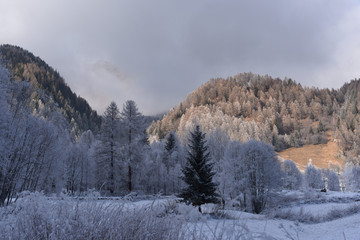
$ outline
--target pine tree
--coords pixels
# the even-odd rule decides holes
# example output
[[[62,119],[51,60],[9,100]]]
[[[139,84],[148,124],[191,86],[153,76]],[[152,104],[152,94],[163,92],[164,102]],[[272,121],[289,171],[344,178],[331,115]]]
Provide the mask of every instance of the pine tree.
[[[210,163],[210,155],[207,149],[205,137],[205,134],[202,133],[199,126],[196,126],[194,132],[190,132],[191,135],[189,141],[188,147],[189,147],[186,166],[183,170],[183,175],[182,180],[188,185],[182,192],[179,197],[183,198],[186,203],[190,203],[195,206],[199,206],[206,203],[218,203],[218,194],[214,191],[216,191],[217,184],[213,182],[213,176],[216,174],[212,171],[213,163]]]
[[[170,155],[174,149],[176,144],[175,134],[172,130],[168,135],[166,139],[165,148]]]
[[[115,102],[111,102],[111,103],[107,108],[104,114],[101,129],[99,142],[96,148],[95,153],[95,159],[97,166],[97,184],[99,189],[103,189],[103,185],[105,188],[112,196],[115,192],[116,172],[117,167],[119,164],[120,158],[119,147],[120,149],[119,140],[119,123],[120,117],[118,108]]]
[[[144,122],[144,117],[139,111],[136,104],[133,100],[129,100],[123,105],[123,109],[120,114],[122,127],[124,132],[123,135],[123,143],[124,143],[122,151],[123,152],[123,156],[127,164],[128,190],[129,192],[133,191],[134,185],[134,171],[137,166],[138,168],[142,157],[143,151],[145,150],[144,146],[148,144],[147,141],[143,141],[146,137]]]
[[[166,138],[165,143],[164,150],[163,162],[167,170],[167,173],[169,173],[169,170],[170,166],[172,163],[170,162],[171,156],[176,147],[176,142],[175,135],[173,131],[171,131]]]
[[[171,132],[166,136],[164,143],[162,157],[162,163],[166,171],[163,180],[164,195],[171,193],[179,192],[180,188],[180,181],[179,177],[181,174],[181,151],[177,136],[173,131],[169,131]]]

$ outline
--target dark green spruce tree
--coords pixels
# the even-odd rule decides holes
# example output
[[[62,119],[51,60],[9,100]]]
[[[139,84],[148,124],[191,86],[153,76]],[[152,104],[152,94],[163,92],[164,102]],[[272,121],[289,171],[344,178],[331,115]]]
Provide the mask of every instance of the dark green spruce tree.
[[[183,189],[179,197],[183,198],[186,203],[190,203],[195,206],[199,206],[206,203],[218,203],[218,195],[216,191],[217,184],[213,182],[213,177],[215,173],[212,171],[213,163],[210,162],[210,156],[206,145],[205,134],[202,133],[199,126],[197,126],[193,132],[190,132],[191,135],[189,140],[187,158],[186,157],[187,163],[183,170],[182,169],[183,174],[182,178],[187,185],[187,187]]]

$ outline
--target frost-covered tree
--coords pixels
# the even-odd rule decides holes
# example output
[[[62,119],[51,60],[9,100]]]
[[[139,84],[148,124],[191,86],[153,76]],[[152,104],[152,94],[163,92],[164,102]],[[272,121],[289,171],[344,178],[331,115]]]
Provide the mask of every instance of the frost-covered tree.
[[[213,177],[215,174],[212,169],[213,167],[213,163],[211,163],[210,155],[208,149],[206,145],[205,134],[202,133],[199,126],[196,126],[194,131],[190,133],[191,137],[190,137],[188,145],[187,159],[186,165],[183,169],[183,174],[182,178],[187,185],[182,191],[179,197],[183,198],[185,202],[190,203],[195,206],[199,206],[206,203],[218,203],[218,195],[216,192],[217,184],[213,182]]]
[[[327,189],[331,191],[340,191],[340,184],[338,174],[332,170],[328,169],[324,172],[326,173]]]
[[[214,167],[213,169],[216,173],[215,177],[215,181],[219,183],[218,190],[222,196],[222,202],[224,205],[225,199],[225,193],[227,186],[227,179],[229,178],[227,170],[227,161],[224,161],[224,157],[228,144],[229,146],[230,139],[228,135],[223,131],[219,128],[216,128],[216,130],[211,132],[207,135],[207,142],[211,158],[214,162]]]
[[[123,138],[122,154],[124,159],[127,166],[127,188],[130,193],[134,187],[134,179],[137,181],[138,177],[132,175],[136,174],[140,174],[139,171],[135,171],[140,168],[142,158],[146,147],[144,141],[145,128],[144,123],[144,117],[139,111],[135,102],[131,100],[127,100],[123,106],[123,110],[120,114],[123,133],[122,132]]]
[[[96,165],[93,158],[92,158],[95,142],[95,138],[91,130],[86,130],[88,131],[83,132],[79,139],[78,143],[80,150],[84,156],[84,161],[81,162],[80,169],[80,191],[85,191],[89,189],[89,188],[93,188],[95,187],[94,183],[95,177],[94,173],[95,175],[94,169],[96,169]]]
[[[96,164],[96,174],[97,188],[102,191],[104,190],[113,195],[119,186],[116,186],[119,179],[120,155],[120,117],[118,108],[115,102],[111,102],[107,108],[104,114],[100,133],[99,140],[95,148],[94,157]]]
[[[81,151],[80,147],[75,145],[73,145],[68,151],[68,155],[65,162],[65,170],[66,188],[67,192],[71,194],[75,194],[76,192],[80,192],[81,185],[81,166],[84,165],[85,160],[85,156],[83,151]]]
[[[164,149],[165,150],[163,160],[164,164],[166,167],[169,172],[169,170],[170,166],[174,164],[172,161],[171,156],[177,149],[178,145],[175,133],[172,130],[168,135],[165,140],[165,144]]]
[[[57,115],[50,112],[47,116],[37,116],[37,114],[32,114],[31,103],[31,97],[39,93],[27,82],[11,82],[7,71],[0,65],[0,101],[1,121],[0,140],[1,144],[0,151],[0,205],[4,204],[6,199],[10,200],[18,192],[26,190],[36,191],[37,190],[48,190],[51,185],[51,191],[55,190],[57,184],[50,180],[51,176],[57,175],[56,181],[61,183],[62,167],[53,169],[56,162],[62,163],[68,144],[66,137],[66,128],[60,130],[60,128],[51,116]],[[61,130],[65,134],[60,134]]]
[[[94,161],[92,150],[93,145],[95,141],[94,136],[90,129],[81,135],[79,141],[75,144],[69,147],[68,156],[66,160],[65,167],[66,188],[69,193],[73,194],[86,191],[90,188],[94,188],[95,171],[94,170],[96,167]]]
[[[180,182],[181,168],[182,162],[181,164],[182,151],[181,146],[177,137],[176,133],[172,131],[166,136],[164,144],[163,163],[166,169],[166,173],[163,179],[164,183],[164,194],[174,193],[178,193],[180,189]]]
[[[360,188],[360,167],[359,165],[355,165],[349,164],[350,165],[346,166],[343,176],[345,184],[346,190],[353,191],[358,191]]]
[[[269,191],[279,188],[282,183],[282,174],[279,161],[272,146],[263,142],[252,140],[242,145],[240,154],[239,155],[239,159],[241,162],[240,177],[245,188],[244,193],[248,196],[245,196],[246,201],[250,203],[247,207],[251,206],[251,211],[255,213],[260,213],[265,207]]]
[[[242,162],[239,160],[240,156],[241,148],[241,143],[237,141],[232,141],[227,144],[225,149],[223,158],[219,162],[216,166],[217,171],[215,176],[219,183],[218,188],[222,198],[222,204],[226,204],[226,200],[234,201],[234,200],[238,199],[241,203],[243,199],[240,195],[244,192],[245,188],[244,187],[242,175],[241,171],[243,170],[241,167]]]
[[[224,131],[219,128],[216,128],[216,130],[210,132],[207,136],[207,141],[209,149],[210,155],[217,165],[224,156],[226,148],[230,141],[230,138],[228,134]]]
[[[285,160],[282,164],[282,170],[284,174],[284,187],[285,189],[294,190],[299,189],[302,185],[303,177],[301,173],[293,161],[289,160]]]
[[[317,168],[309,163],[306,168],[304,177],[306,186],[315,189],[321,189],[325,188],[325,184],[323,178],[322,180],[322,175],[321,170]]]
[[[160,192],[166,192],[162,189],[164,189],[165,182],[168,176],[165,166],[163,162],[164,146],[163,142],[154,141],[151,145],[149,151],[146,155],[144,159],[144,166],[141,170],[140,184],[145,192],[149,194],[157,194]]]
[[[6,131],[10,125],[10,114],[8,110],[9,107],[7,102],[9,99],[9,81],[10,83],[9,75],[8,71],[0,65],[0,185],[3,176],[2,172],[3,166],[3,162],[5,161],[5,157],[7,154],[6,141],[7,143],[7,135]]]

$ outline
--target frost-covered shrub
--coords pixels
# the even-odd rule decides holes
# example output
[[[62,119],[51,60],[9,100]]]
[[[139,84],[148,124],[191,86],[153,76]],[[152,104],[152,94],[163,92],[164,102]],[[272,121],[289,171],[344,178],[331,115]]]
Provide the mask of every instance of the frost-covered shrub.
[[[352,204],[347,207],[348,208],[333,209],[329,211],[329,212],[323,215],[317,214],[307,211],[306,212],[302,206],[299,211],[294,211],[291,209],[274,211],[269,213],[270,217],[283,219],[300,222],[309,224],[318,223],[335,220],[341,218],[349,216],[356,214],[360,212],[360,205],[358,204]]]
[[[315,189],[321,189],[325,188],[325,184],[322,178],[321,170],[315,167],[310,164],[308,164],[306,169],[305,172],[305,182],[307,187]]]
[[[204,219],[202,215],[198,210],[198,208],[190,205],[183,204],[179,204],[178,210],[179,212],[179,214],[181,214],[187,222],[197,222],[203,220],[205,220]]]
[[[312,201],[321,199],[322,198],[322,194],[321,192],[316,190],[316,191],[313,189],[307,189],[304,193],[304,199],[307,199],[308,201]]]
[[[343,174],[345,186],[346,186],[346,190],[352,191],[356,191],[360,189],[360,166],[356,166],[352,165],[351,166],[347,166]]]
[[[340,191],[340,184],[338,174],[331,170],[328,169],[324,171],[324,176],[326,179],[327,185],[327,189],[331,191]]]
[[[52,200],[39,193],[32,193],[9,206],[0,209],[0,226],[1,238],[6,239],[177,239],[181,234],[180,230],[184,222],[178,218],[170,217],[170,215],[158,216],[156,209],[142,207],[130,209],[123,204],[116,202],[102,202],[90,200],[75,200],[68,198]]]
[[[329,221],[341,218],[355,214],[359,213],[360,211],[360,205],[358,204],[351,204],[350,206],[344,209],[334,209],[329,212],[326,217],[326,220]]]
[[[282,164],[282,170],[284,173],[284,188],[290,190],[295,190],[300,188],[302,184],[303,177],[301,173],[293,161],[289,160],[285,160]]]
[[[18,201],[0,209],[0,239],[49,239],[53,240],[64,239],[94,239],[117,239],[146,240],[157,239],[186,240],[235,239],[274,239],[263,232],[251,232],[243,222],[234,220],[230,225],[228,221],[219,219],[214,222],[214,215],[202,215],[196,207],[186,205],[178,202],[175,198],[168,201],[156,200],[151,203],[147,204],[117,200],[96,200],[92,198],[71,198],[64,195],[59,198],[47,197],[40,193],[26,193],[20,197]],[[168,208],[176,209],[176,213],[165,213]]]
[[[278,218],[283,219],[300,222],[305,223],[316,223],[320,222],[320,217],[314,215],[309,212],[305,212],[302,207],[301,209],[300,207],[300,211],[292,211],[292,209],[282,210],[276,211],[271,213],[270,216],[274,218]]]

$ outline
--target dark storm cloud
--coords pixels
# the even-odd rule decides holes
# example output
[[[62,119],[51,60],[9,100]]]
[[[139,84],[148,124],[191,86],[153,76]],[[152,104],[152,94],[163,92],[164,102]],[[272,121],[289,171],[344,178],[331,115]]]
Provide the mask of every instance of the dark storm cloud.
[[[95,108],[102,111],[113,99],[121,106],[126,99],[134,99],[144,113],[154,113],[168,109],[184,99],[187,94],[213,77],[226,77],[241,72],[252,72],[271,75],[275,77],[290,77],[306,86],[329,87],[339,88],[344,82],[359,76],[360,9],[357,1],[300,0],[296,1],[277,0],[273,1],[260,0],[238,1],[160,1],[137,1],[133,0],[121,1],[69,1],[22,0],[6,1],[0,0],[0,42],[19,45],[38,55],[59,71],[74,90],[89,101]]]

